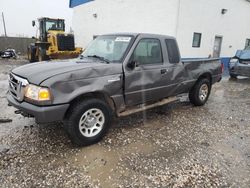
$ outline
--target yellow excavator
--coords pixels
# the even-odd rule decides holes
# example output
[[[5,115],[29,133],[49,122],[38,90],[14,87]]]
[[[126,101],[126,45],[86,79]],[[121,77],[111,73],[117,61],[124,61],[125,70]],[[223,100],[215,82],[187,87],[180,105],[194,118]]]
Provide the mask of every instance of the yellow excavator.
[[[82,48],[78,47],[75,47],[75,44],[74,35],[65,33],[65,23],[64,19],[55,19],[43,17],[38,19],[38,23],[39,35],[36,42],[29,45],[28,50],[28,58],[30,62],[44,61],[52,59],[65,59],[78,57],[82,52]],[[36,24],[36,22],[32,21],[33,28]]]

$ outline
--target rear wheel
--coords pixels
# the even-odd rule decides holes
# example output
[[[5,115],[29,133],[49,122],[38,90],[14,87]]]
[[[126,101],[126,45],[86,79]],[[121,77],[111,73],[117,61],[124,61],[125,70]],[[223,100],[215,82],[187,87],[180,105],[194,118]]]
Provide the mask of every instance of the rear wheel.
[[[196,106],[201,106],[205,104],[208,99],[208,98],[210,94],[211,88],[211,84],[209,80],[205,78],[201,78],[203,79],[198,80],[196,84],[194,86],[189,93],[189,96],[190,102]]]
[[[112,115],[111,110],[107,104],[101,100],[97,99],[88,99],[78,103],[72,105],[70,109],[67,113],[65,123],[64,121],[64,126],[70,138],[73,143],[79,146],[84,146],[93,144],[101,140],[106,133],[110,125]]]

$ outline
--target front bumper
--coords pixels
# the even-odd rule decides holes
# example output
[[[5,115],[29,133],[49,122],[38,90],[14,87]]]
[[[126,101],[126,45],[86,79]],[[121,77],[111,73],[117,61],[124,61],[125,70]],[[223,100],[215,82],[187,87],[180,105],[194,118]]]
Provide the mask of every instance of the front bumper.
[[[40,106],[36,106],[26,102],[22,102],[20,103],[13,98],[9,92],[7,94],[7,99],[10,105],[11,105],[25,113],[35,117],[37,123],[46,123],[58,121],[62,121],[66,112],[69,107],[69,104],[65,104],[52,106],[48,106],[44,107]]]

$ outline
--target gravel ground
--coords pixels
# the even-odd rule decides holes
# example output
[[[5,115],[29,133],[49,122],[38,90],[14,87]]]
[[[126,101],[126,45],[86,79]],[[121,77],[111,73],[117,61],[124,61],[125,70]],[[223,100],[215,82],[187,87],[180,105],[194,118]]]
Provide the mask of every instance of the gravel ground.
[[[194,107],[187,101],[180,102],[133,115],[125,118],[114,120],[110,132],[100,143],[92,146],[81,148],[74,147],[70,142],[60,124],[50,124],[38,125],[31,119],[14,114],[15,109],[8,106],[5,96],[7,89],[7,75],[9,70],[26,62],[22,60],[6,61],[0,60],[0,183],[0,187],[249,187],[250,181],[250,79],[244,78],[233,80],[226,78],[214,85],[210,98],[206,105],[202,107]]]

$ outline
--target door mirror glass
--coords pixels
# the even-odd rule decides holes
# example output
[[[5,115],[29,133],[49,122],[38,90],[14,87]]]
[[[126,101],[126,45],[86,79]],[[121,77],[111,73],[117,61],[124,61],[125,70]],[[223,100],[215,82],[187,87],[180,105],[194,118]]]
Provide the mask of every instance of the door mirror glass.
[[[33,22],[32,20],[32,26],[34,27],[36,25],[34,20]]]
[[[131,61],[127,64],[127,67],[131,69],[131,70],[136,69],[134,68],[138,66],[138,62],[137,62],[133,60]]]

